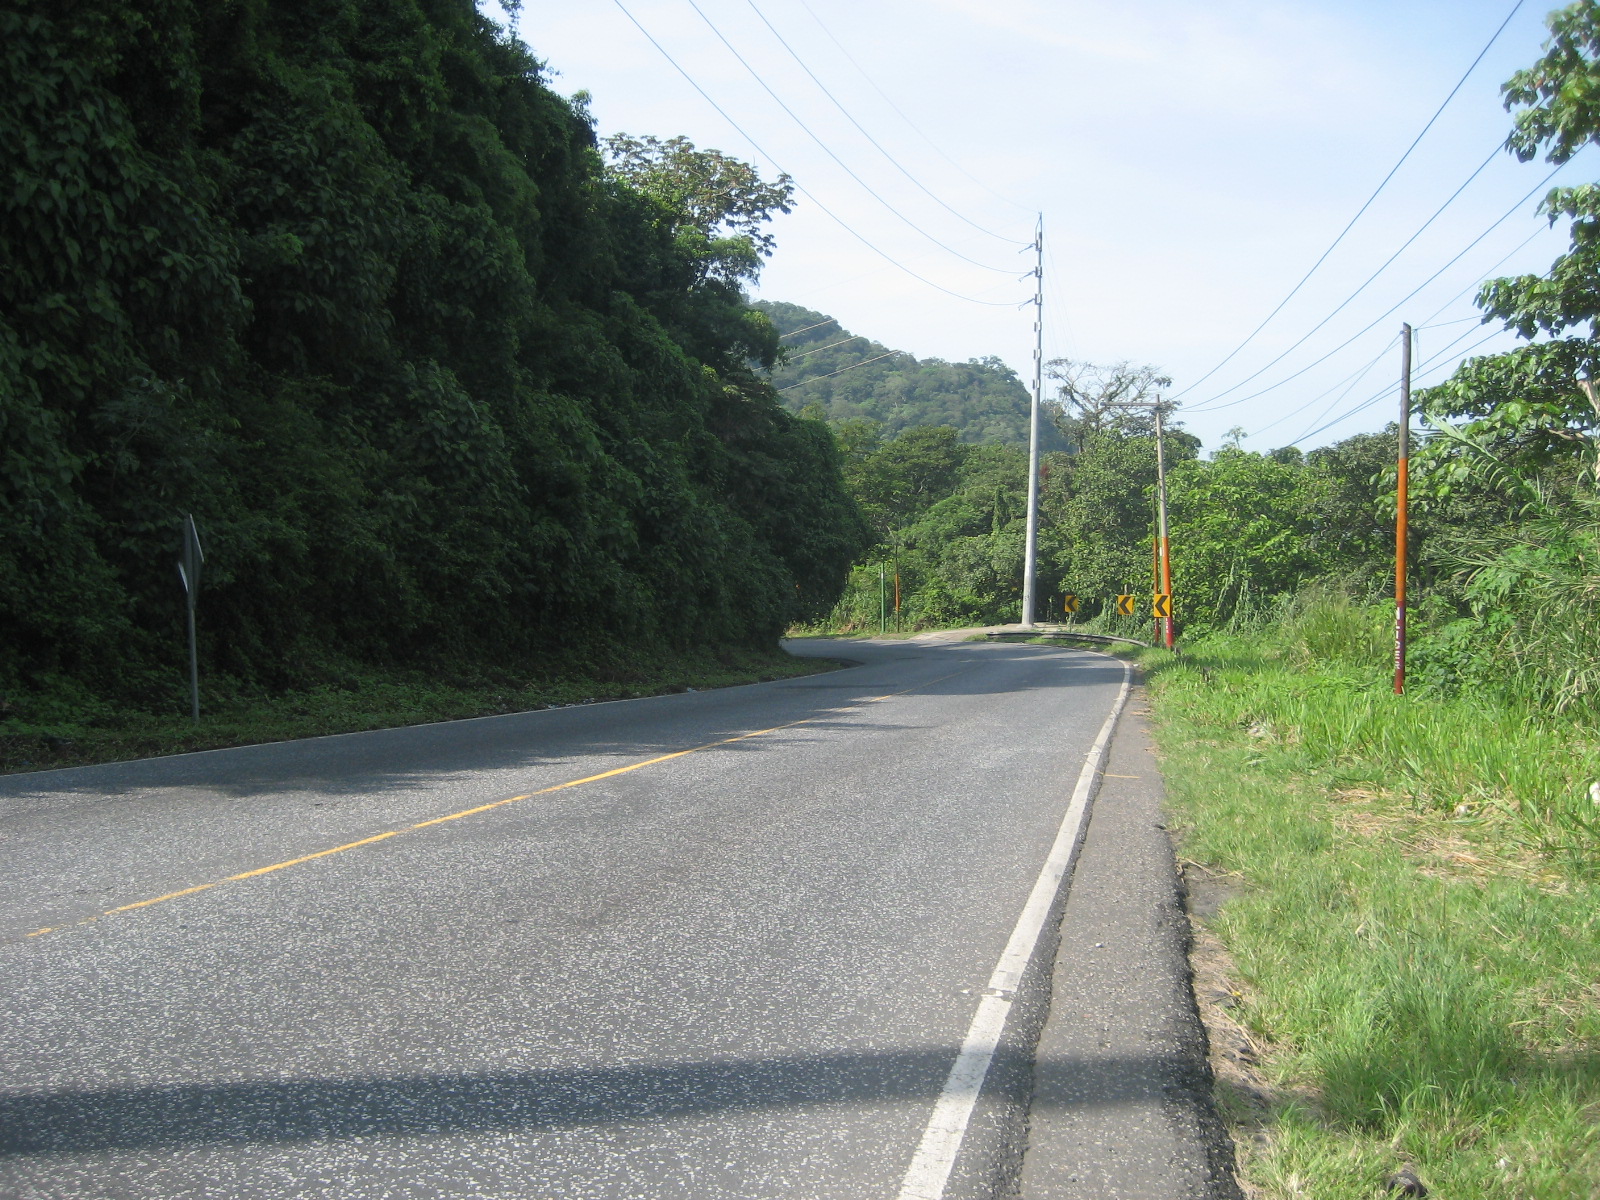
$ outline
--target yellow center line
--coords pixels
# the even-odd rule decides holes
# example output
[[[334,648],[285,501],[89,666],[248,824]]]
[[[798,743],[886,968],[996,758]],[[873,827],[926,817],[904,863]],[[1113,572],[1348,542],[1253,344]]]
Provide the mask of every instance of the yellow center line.
[[[515,796],[483,804],[322,850],[110,909],[72,923],[76,925],[90,924],[100,918],[147,907],[221,886],[278,871],[415,831],[479,814],[524,800],[618,776],[699,752],[815,722],[851,711],[846,708],[718,740]],[[943,681],[961,672],[957,671],[901,691],[863,700],[863,704],[882,702]],[[66,929],[72,925],[42,927],[23,936],[31,938]]]

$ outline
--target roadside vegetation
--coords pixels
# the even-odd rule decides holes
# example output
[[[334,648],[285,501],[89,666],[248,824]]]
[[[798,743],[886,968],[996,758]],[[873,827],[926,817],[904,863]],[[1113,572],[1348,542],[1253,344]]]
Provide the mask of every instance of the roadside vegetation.
[[[661,651],[635,648],[568,657],[533,668],[445,662],[430,670],[373,667],[356,661],[318,663],[321,682],[271,692],[231,678],[212,682],[200,723],[191,722],[178,699],[154,711],[132,708],[85,693],[54,693],[50,706],[36,700],[28,720],[0,709],[0,772],[29,771],[557,707],[737,685],[827,672],[846,664],[830,659],[791,656],[775,648],[733,648],[721,651]]]
[[[1426,688],[1396,698],[1386,671],[1388,612],[1321,595],[1301,602],[1268,629],[1198,638],[1178,658],[1159,650],[1142,651],[1182,859],[1230,893],[1209,926],[1234,958],[1221,1003],[1246,1033],[1239,1044],[1213,1028],[1214,1051],[1245,1063],[1242,1073],[1224,1073],[1221,1100],[1235,1135],[1243,1180],[1257,1195],[1365,1199],[1385,1192],[1385,1181],[1408,1167],[1436,1196],[1581,1199],[1600,1194],[1600,813],[1590,789],[1600,777],[1600,724],[1531,702]]]
[[[1235,503],[1232,522],[1250,542],[1301,558],[1293,586],[1229,593],[1195,579],[1191,627],[1181,657],[1143,651],[1184,858],[1232,894],[1205,924],[1233,957],[1221,1025],[1243,1031],[1222,1084],[1247,1186],[1263,1196],[1367,1197],[1414,1184],[1444,1198],[1574,1198],[1600,1195],[1600,494],[1600,404],[1596,398],[1600,191],[1586,185],[1552,190],[1545,210],[1572,223],[1572,247],[1545,275],[1490,281],[1479,294],[1484,316],[1519,332],[1524,346],[1466,362],[1447,383],[1420,394],[1427,435],[1416,463],[1414,636],[1405,695],[1392,694],[1392,607],[1372,530],[1393,515],[1393,472],[1374,470],[1366,493],[1285,487],[1276,541],[1270,513]],[[1600,81],[1600,6],[1586,1],[1552,14],[1546,55],[1505,87],[1517,120],[1508,146],[1521,158],[1561,162],[1600,136],[1600,119],[1584,99]],[[1324,558],[1308,535],[1335,549],[1340,525],[1353,533],[1354,557]],[[1205,573],[1214,581],[1230,575],[1216,560]]]
[[[205,552],[197,614],[203,713],[260,714],[252,738],[291,728],[315,733],[363,719],[340,698],[446,667],[446,677],[532,680],[560,667],[582,693],[599,686],[582,662],[627,656],[690,664],[720,652],[770,658],[785,627],[827,612],[867,538],[825,428],[787,413],[765,373],[779,352],[777,327],[744,296],[774,245],[768,219],[790,207],[791,183],[682,138],[596,134],[585,96],[561,96],[536,55],[470,0],[199,6],[96,1],[0,10],[0,136],[11,149],[0,213],[0,742],[54,739],[99,746],[92,722],[158,731],[187,709],[184,590],[176,571],[185,516],[192,514]],[[420,717],[479,707],[480,702],[404,682]],[[164,747],[214,736],[134,735],[129,745]],[[372,699],[371,712],[411,712],[411,699]],[[328,726],[278,716],[325,709]]]

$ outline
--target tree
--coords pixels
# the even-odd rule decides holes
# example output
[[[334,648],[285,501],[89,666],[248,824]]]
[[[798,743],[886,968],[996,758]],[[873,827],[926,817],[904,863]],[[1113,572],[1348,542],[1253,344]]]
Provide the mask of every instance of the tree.
[[[715,150],[700,150],[686,137],[659,138],[616,133],[603,141],[609,171],[638,193],[654,202],[677,247],[694,263],[700,280],[713,279],[732,284],[755,281],[763,259],[771,255],[775,236],[766,228],[774,213],[790,213],[794,188],[790,176],[781,173],[775,183],[766,183],[754,167]]]
[[[1509,460],[1534,469],[1543,461],[1574,456],[1587,461],[1596,483],[1600,483],[1600,400],[1594,383],[1600,359],[1595,320],[1600,317],[1600,184],[1552,188],[1540,206],[1551,222],[1570,219],[1570,247],[1546,274],[1501,278],[1483,285],[1478,301],[1488,320],[1499,320],[1526,339],[1547,338],[1504,354],[1475,358],[1459,368],[1449,381],[1422,394],[1428,418],[1436,423],[1465,418],[1464,438],[1443,438],[1421,456],[1419,483],[1440,490],[1462,482],[1477,458]],[[1600,3],[1583,0],[1549,16],[1550,39],[1543,56],[1530,68],[1517,72],[1503,88],[1507,109],[1520,109],[1507,145],[1523,163],[1543,153],[1547,162],[1563,164],[1585,146],[1600,141]]]
[[[1056,575],[1062,589],[1086,597],[1103,597],[1126,591],[1142,591],[1151,578],[1156,451],[1153,435],[1108,428],[1085,433],[1081,451],[1074,455],[1054,455],[1045,463],[1050,469],[1041,492],[1040,560]],[[1166,453],[1169,470],[1198,453],[1199,439],[1179,429],[1166,430]]]
[[[1218,623],[1249,604],[1249,597],[1263,598],[1296,590],[1303,579],[1316,571],[1307,489],[1307,472],[1299,465],[1225,445],[1208,461],[1193,460],[1177,464],[1169,474],[1171,532],[1174,549],[1174,590],[1184,601],[1183,617],[1189,622]]]
[[[964,447],[958,442],[955,430],[949,427],[915,427],[884,443],[860,460],[853,477],[854,492],[866,515],[882,537],[890,537],[954,488],[964,457]]]
[[[1093,435],[1107,429],[1130,434],[1148,434],[1154,430],[1150,411],[1125,406],[1151,402],[1160,390],[1171,386],[1171,381],[1152,366],[1134,366],[1127,361],[1104,365],[1058,357],[1045,363],[1045,376],[1056,383],[1056,402],[1061,408],[1055,420],[1071,442],[1081,450]]]

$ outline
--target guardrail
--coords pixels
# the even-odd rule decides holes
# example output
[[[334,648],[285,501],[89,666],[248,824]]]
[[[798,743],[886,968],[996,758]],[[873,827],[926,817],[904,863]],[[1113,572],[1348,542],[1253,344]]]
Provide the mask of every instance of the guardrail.
[[[1037,631],[995,632],[986,633],[986,637],[992,640],[1012,638],[1052,638],[1078,640],[1104,644],[1119,643],[1132,644],[1148,648],[1152,644],[1142,640],[1116,636],[1053,630]]]

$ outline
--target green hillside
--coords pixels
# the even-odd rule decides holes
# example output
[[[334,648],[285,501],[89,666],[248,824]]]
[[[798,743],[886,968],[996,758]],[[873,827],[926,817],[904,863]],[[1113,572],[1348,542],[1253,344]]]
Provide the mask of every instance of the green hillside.
[[[541,63],[468,0],[329,0],[206,6],[95,0],[0,13],[0,132],[10,154],[0,210],[0,697],[75,690],[159,707],[179,703],[184,597],[174,567],[185,514],[197,521],[206,552],[199,630],[202,673],[279,686],[320,679],[325,663],[515,662],[606,647],[626,632],[630,648],[770,646],[786,624],[829,610],[863,536],[826,431],[783,410],[758,369],[777,352],[776,332],[743,301],[771,241],[762,224],[787,203],[788,182],[766,185],[745,165],[677,139],[597,142],[584,104],[549,89]]]
[[[828,315],[784,302],[760,301],[753,306],[768,315],[778,328],[786,354],[771,376],[782,402],[793,412],[818,404],[830,422],[867,418],[881,423],[883,436],[891,438],[905,428],[943,425],[955,428],[962,443],[1028,444],[1029,392],[1011,368],[994,356],[956,364],[933,358],[923,360],[854,334]],[[1068,448],[1051,421],[1044,420],[1041,430],[1044,449]]]

